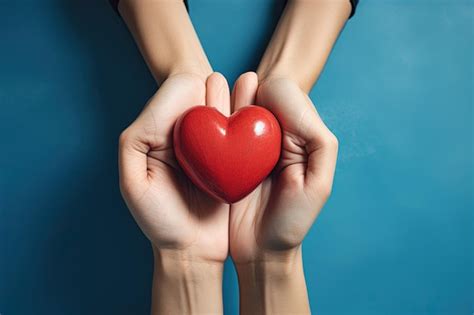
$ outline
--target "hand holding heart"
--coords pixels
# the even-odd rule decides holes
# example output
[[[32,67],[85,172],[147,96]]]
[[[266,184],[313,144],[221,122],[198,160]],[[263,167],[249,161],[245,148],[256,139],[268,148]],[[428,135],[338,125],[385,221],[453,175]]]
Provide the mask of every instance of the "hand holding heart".
[[[120,143],[120,163],[121,189],[134,217],[156,249],[177,250],[198,260],[224,262],[229,249],[235,264],[248,263],[262,258],[263,254],[284,252],[298,248],[305,235],[330,194],[337,153],[337,141],[321,120],[308,96],[294,83],[285,79],[269,79],[259,86],[257,74],[248,72],[238,79],[233,90],[231,103],[227,82],[221,75],[214,73],[205,82],[191,75],[176,75],[165,81],[159,90],[150,100],[141,114],[122,135]],[[174,155],[172,133],[174,124],[187,109],[199,104],[215,107],[226,116],[247,106],[255,103],[267,109],[275,115],[281,127],[281,154],[277,165],[272,174],[260,184],[244,199],[230,206],[211,197],[193,184],[183,172]],[[262,161],[255,161],[256,167]]]
[[[323,123],[309,97],[292,81],[285,79],[268,79],[259,85],[256,73],[246,73],[239,78],[233,91],[234,111],[253,102],[271,111],[279,121],[282,129],[282,149],[280,159],[272,175],[263,182],[248,196],[238,203],[231,205],[229,239],[231,256],[236,265],[265,260],[273,260],[275,253],[278,260],[287,254],[294,255],[293,249],[297,249],[326,201],[331,191],[337,155],[338,144],[336,138]]]
[[[310,314],[303,265],[301,242],[330,194],[337,155],[337,140],[321,120],[307,94],[319,76],[335,42],[349,15],[352,1],[288,1],[258,66],[259,77],[253,72],[243,74],[237,81],[231,94],[224,76],[212,72],[212,68],[182,1],[120,1],[118,9],[132,34],[153,76],[161,86],[138,117],[121,135],[119,152],[120,184],[123,195],[135,219],[152,244],[154,256],[152,314],[223,314],[222,286],[224,262],[230,253],[237,270],[240,292],[240,313],[245,314]]]
[[[229,206],[212,198],[193,185],[179,167],[174,154],[172,139],[172,133],[175,122],[182,113],[197,104],[216,105],[223,114],[229,114],[229,94],[226,81],[221,75],[213,74],[206,81],[195,75],[189,74],[179,74],[168,78],[149,101],[140,115],[121,135],[119,153],[120,183],[122,193],[136,221],[153,245],[154,251],[173,251],[184,255],[183,259],[189,259],[221,263],[228,257],[228,228]]]

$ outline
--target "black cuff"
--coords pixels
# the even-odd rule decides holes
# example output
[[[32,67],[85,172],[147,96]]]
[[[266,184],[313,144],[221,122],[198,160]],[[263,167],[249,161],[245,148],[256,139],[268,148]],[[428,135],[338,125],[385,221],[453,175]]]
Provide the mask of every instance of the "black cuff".
[[[349,17],[349,19],[355,14],[357,5],[358,5],[359,0],[350,0],[352,7],[351,13]]]

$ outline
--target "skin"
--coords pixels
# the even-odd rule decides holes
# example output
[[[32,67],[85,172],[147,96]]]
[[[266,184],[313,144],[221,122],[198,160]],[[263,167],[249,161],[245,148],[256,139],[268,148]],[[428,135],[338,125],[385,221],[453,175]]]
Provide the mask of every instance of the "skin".
[[[230,251],[238,273],[241,299],[240,310],[242,314],[305,314],[310,312],[303,270],[301,243],[330,194],[337,155],[337,139],[323,123],[307,94],[319,76],[335,41],[350,13],[350,5],[348,0],[305,0],[289,2],[258,69],[257,73],[246,73],[236,82],[230,99],[228,86],[221,74],[213,73],[182,2],[175,0],[121,0],[119,9],[160,88],[150,99],[141,114],[121,135],[119,153],[120,183],[122,193],[132,214],[152,245],[155,259],[152,299],[152,314],[222,314],[222,280],[223,264]],[[172,129],[177,117],[189,107],[199,104],[216,107],[226,115],[243,106],[254,103],[267,108],[279,119],[283,132],[282,153],[280,161],[273,174],[243,200],[230,206],[212,199],[194,187],[178,167],[172,148]]]
[[[223,76],[212,71],[191,24],[183,3],[179,1],[121,0],[119,10],[135,39],[152,73],[161,86],[148,102],[139,117],[121,134],[119,149],[119,163],[121,191],[132,214],[144,233],[151,242],[155,258],[152,299],[152,314],[222,314],[222,280],[223,264],[228,255],[228,239],[229,205],[214,200],[191,184],[178,166],[174,155],[172,143],[172,132],[175,121],[185,110],[198,104],[216,107],[225,114],[229,115],[229,94],[224,87],[228,86]],[[160,50],[160,44],[168,48]]]
[[[279,120],[283,133],[281,158],[272,175],[243,200],[231,206],[229,241],[231,255],[238,273],[240,293],[240,314],[309,314],[310,309],[302,263],[302,241],[331,193],[338,149],[338,140],[324,124],[307,94],[318,78],[333,46],[349,15],[351,8],[349,1],[302,0],[290,2],[285,9],[278,26],[259,66],[257,73],[247,73],[241,76],[235,84],[232,97],[235,111],[246,104],[255,103],[270,110]]]
[[[336,162],[338,145],[337,139],[323,123],[307,95],[291,80],[280,78],[270,80],[258,85],[256,73],[247,73],[240,78],[234,90],[237,99],[236,108],[253,100],[273,112],[279,121],[283,132],[281,158],[274,172],[245,199],[231,206],[229,242],[231,255],[239,276],[242,314],[305,314],[310,312],[303,271],[301,243],[330,194]]]
[[[228,226],[229,206],[213,199],[195,187],[178,167],[173,151],[171,136],[174,123],[181,113],[195,104],[219,104],[219,81],[224,79],[217,74],[210,76],[205,83],[193,74],[176,74],[166,79],[158,91],[150,100],[141,114],[122,134],[120,141],[120,153],[121,189],[131,213],[152,244],[155,260],[152,306],[153,314],[190,313],[199,313],[214,314],[222,313],[222,296],[221,289],[223,264],[228,254]]]

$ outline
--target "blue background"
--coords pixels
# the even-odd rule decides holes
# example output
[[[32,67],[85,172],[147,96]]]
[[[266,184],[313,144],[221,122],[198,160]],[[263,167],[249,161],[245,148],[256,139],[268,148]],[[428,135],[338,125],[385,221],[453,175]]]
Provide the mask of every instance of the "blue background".
[[[333,195],[304,243],[304,263],[312,309],[316,314],[470,314],[474,311],[473,246],[473,28],[473,1],[386,1],[364,0],[342,34],[320,80],[311,95],[324,119],[340,140],[340,153]],[[149,314],[152,265],[152,256],[148,243],[131,217],[119,194],[116,157],[118,135],[134,118],[156,87],[125,26],[105,1],[53,0],[31,1],[0,1],[0,309],[1,315],[44,314]],[[242,0],[236,1],[190,0],[190,12],[195,26],[214,68],[226,75],[231,84],[240,73],[255,68],[276,21],[282,3],[272,1]],[[226,314],[237,314],[238,298],[236,276],[230,261],[226,264],[224,288]]]

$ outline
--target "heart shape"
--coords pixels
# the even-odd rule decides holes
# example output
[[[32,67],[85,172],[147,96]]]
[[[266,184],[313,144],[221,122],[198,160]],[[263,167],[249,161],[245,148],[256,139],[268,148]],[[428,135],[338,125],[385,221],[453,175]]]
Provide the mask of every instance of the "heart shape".
[[[174,130],[174,148],[176,157],[180,165],[186,174],[197,187],[218,199],[230,203],[239,201],[255,189],[270,173],[278,161],[281,148],[281,130],[278,122],[271,112],[259,106],[249,105],[240,109],[227,118],[215,108],[206,106],[196,106],[188,110],[177,120]]]

